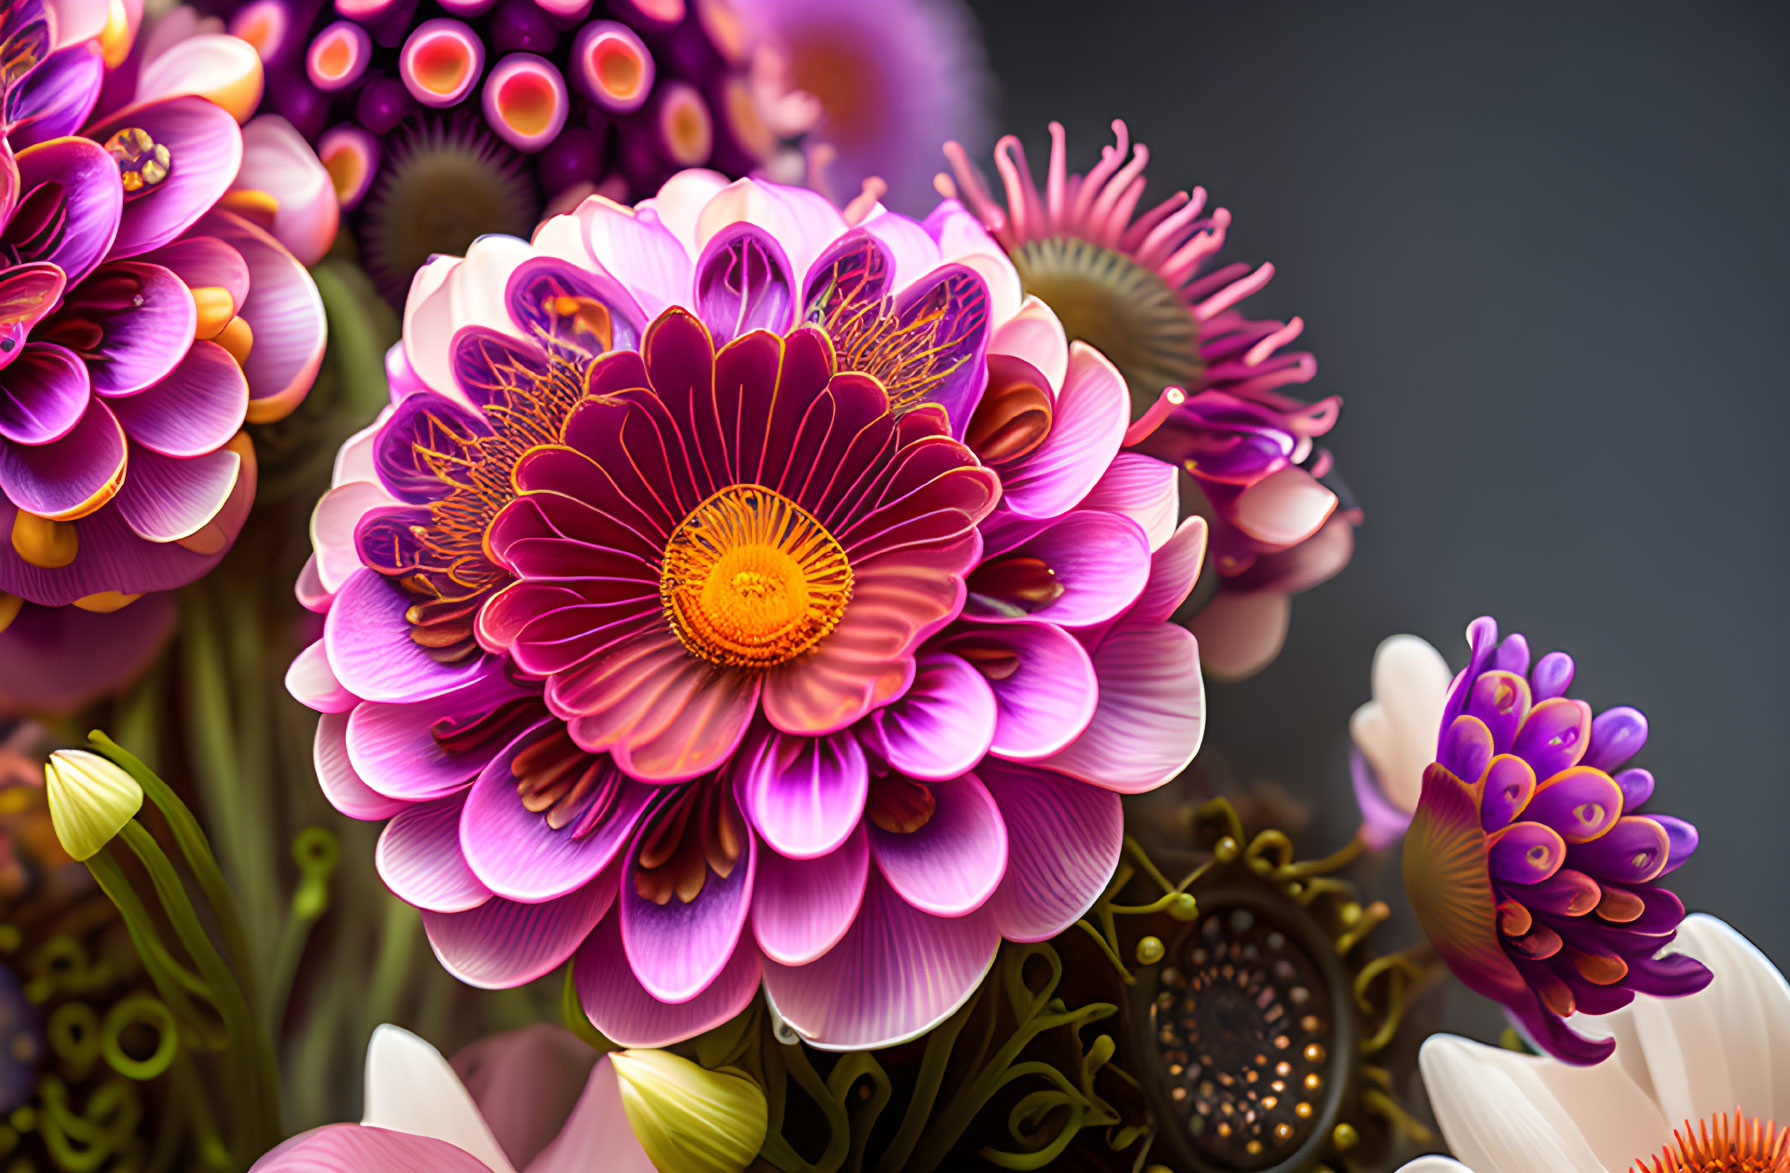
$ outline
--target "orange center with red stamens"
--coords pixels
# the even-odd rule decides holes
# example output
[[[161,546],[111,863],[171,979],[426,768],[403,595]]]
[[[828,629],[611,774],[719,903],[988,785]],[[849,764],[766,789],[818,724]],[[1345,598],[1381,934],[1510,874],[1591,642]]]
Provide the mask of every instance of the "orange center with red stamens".
[[[854,580],[845,552],[823,525],[796,503],[761,485],[734,485],[718,492],[689,513],[669,539],[661,572],[661,597],[664,613],[681,642],[693,654],[717,664],[746,667],[769,667],[789,661],[814,647],[842,619]]]
[[[1772,1122],[1746,1117],[1737,1108],[1732,1115],[1721,1115],[1698,1123],[1694,1129],[1689,1121],[1674,1131],[1672,1141],[1654,1158],[1635,1161],[1630,1173],[1785,1173],[1790,1170],[1790,1129],[1781,1130]]]

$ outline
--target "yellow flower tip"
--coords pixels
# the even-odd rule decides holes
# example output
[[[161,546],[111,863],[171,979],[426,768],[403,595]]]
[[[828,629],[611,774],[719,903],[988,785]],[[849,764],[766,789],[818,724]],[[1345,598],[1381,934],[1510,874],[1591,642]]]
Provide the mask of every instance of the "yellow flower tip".
[[[85,750],[59,750],[52,753],[44,769],[45,788],[53,829],[64,850],[76,861],[89,859],[111,841],[141,808],[145,796],[141,785],[119,766],[101,755]]]
[[[768,1108],[763,1090],[751,1078],[731,1068],[712,1071],[679,1056],[658,1050],[621,1050],[608,1055],[616,1071],[623,1105],[631,1126],[646,1155],[658,1169],[680,1173],[740,1173],[756,1158],[768,1130]]]

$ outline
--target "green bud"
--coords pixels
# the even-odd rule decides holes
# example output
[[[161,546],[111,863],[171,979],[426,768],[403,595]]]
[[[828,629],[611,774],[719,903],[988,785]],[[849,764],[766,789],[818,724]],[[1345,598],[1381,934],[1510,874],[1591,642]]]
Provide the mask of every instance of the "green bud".
[[[123,769],[99,754],[84,750],[60,750],[51,754],[44,771],[46,795],[53,828],[62,848],[76,861],[88,860],[109,843],[140,810],[146,797],[140,784]]]
[[[753,1080],[731,1067],[711,1071],[677,1055],[657,1050],[622,1050],[611,1053],[626,1114],[642,1149],[662,1173],[740,1173],[755,1159],[764,1141],[769,1122],[765,1093]]]

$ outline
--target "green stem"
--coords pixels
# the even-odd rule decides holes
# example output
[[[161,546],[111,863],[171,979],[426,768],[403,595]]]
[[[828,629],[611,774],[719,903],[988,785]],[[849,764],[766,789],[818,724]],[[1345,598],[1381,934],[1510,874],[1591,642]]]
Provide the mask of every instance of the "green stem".
[[[261,1011],[262,1021],[269,1037],[277,1037],[284,1020],[292,986],[313,927],[329,907],[329,879],[335,868],[339,855],[334,836],[320,827],[311,827],[300,833],[294,843],[292,855],[300,870],[301,878],[292,898],[289,914],[282,928]]]
[[[245,1100],[244,1151],[256,1153],[264,1152],[280,1139],[278,1080],[271,1049],[238,982],[206,934],[171,862],[147,830],[134,820],[126,824],[119,836],[145,867],[164,910],[179,939],[211,988],[231,1040],[230,1053],[242,1082],[238,1087]]]
[[[141,760],[96,729],[88,734],[95,747],[138,781],[148,797],[164,817],[188,867],[192,870],[219,926],[230,961],[247,995],[253,998],[254,969],[241,914],[200,823],[176,793]]]
[[[224,1049],[228,1042],[227,1037],[219,1033],[216,1023],[200,1012],[188,996],[189,992],[211,999],[210,988],[177,961],[160,939],[152,917],[138,897],[118,861],[107,851],[92,856],[86,863],[97,884],[118,910],[133,944],[154,986],[177,1020],[190,1036],[190,1046],[215,1051]]]

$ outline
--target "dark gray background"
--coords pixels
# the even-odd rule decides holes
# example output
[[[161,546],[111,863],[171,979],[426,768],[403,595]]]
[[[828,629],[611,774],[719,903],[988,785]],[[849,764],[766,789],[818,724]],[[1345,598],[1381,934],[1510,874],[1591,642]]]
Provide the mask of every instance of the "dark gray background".
[[[1273,260],[1279,275],[1247,308],[1273,316],[1304,315],[1320,375],[1307,391],[1346,400],[1330,445],[1367,514],[1353,564],[1337,579],[1296,600],[1292,637],[1280,660],[1252,682],[1210,688],[1210,746],[1241,778],[1273,777],[1317,806],[1311,855],[1343,843],[1356,823],[1347,783],[1347,716],[1367,696],[1371,651],[1386,634],[1415,631],[1462,664],[1464,626],[1482,612],[1579,661],[1576,693],[1599,707],[1630,702],[1649,714],[1653,734],[1641,759],[1660,779],[1655,807],[1693,819],[1703,846],[1673,882],[1690,907],[1721,914],[1781,963],[1790,963],[1784,844],[1790,800],[1786,502],[1784,322],[1790,310],[1785,223],[1790,107],[1790,5],[1726,3],[1055,3],[975,2],[1002,94],[999,125],[1020,135],[1041,174],[1050,118],[1066,123],[1075,171],[1093,164],[1117,116],[1151,149],[1152,198],[1199,183],[1236,216],[1225,259]],[[1457,995],[1450,1017],[1481,1034],[1493,1021]]]

